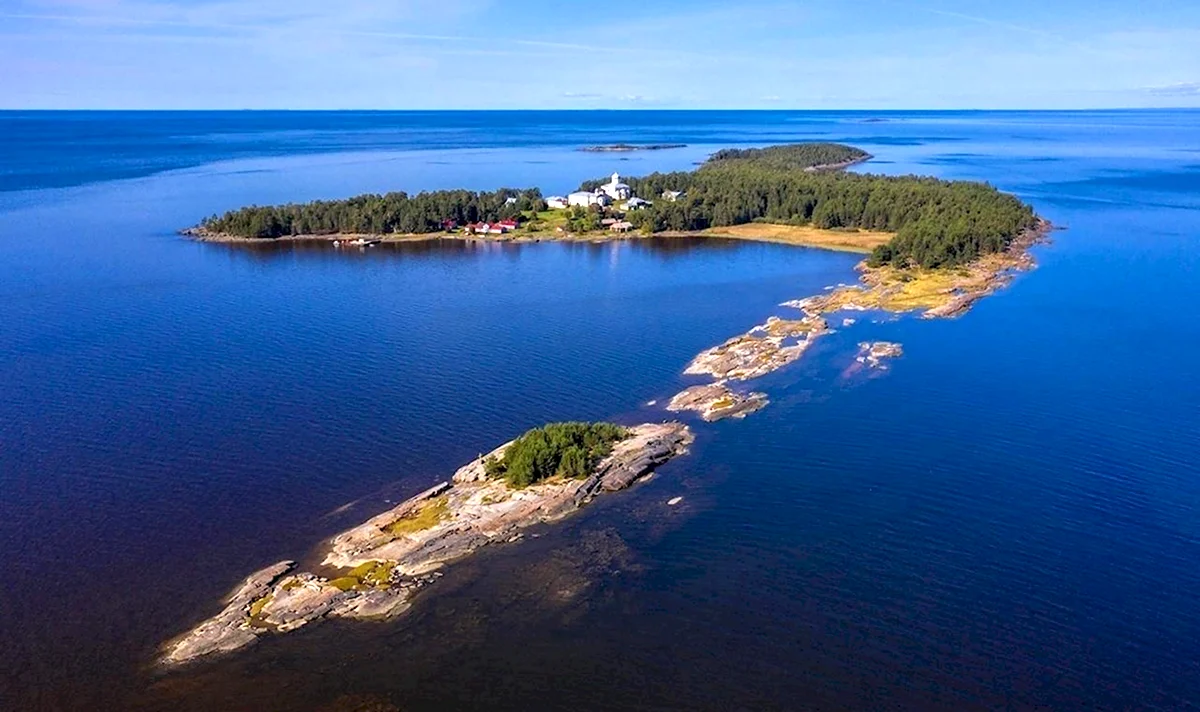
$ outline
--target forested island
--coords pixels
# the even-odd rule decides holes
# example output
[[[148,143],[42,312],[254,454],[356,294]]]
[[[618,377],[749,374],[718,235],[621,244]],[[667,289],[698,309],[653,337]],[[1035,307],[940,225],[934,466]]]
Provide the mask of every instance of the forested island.
[[[191,234],[206,238],[265,239],[351,235],[392,236],[433,236],[477,232],[476,225],[485,224],[493,234],[545,238],[584,237],[620,230],[646,234],[696,232],[761,223],[842,231],[865,230],[892,234],[892,238],[874,247],[869,264],[933,268],[960,265],[1003,250],[1023,232],[1037,226],[1032,208],[987,184],[912,176],[895,177],[843,172],[836,169],[867,160],[870,154],[853,147],[830,143],[807,143],[756,149],[731,149],[717,152],[695,170],[664,173],[626,179],[630,195],[622,206],[610,206],[603,201],[553,210],[538,189],[502,189],[486,193],[461,190],[361,195],[350,199],[266,207],[251,206],[206,219]],[[603,180],[583,182],[581,192],[598,192]]]

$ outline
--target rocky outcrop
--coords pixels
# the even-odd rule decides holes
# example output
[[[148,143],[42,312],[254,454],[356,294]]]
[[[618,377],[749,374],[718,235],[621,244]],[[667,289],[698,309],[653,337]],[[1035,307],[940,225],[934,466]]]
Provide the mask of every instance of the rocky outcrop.
[[[233,651],[253,643],[263,634],[287,632],[328,617],[373,618],[393,616],[407,609],[413,593],[441,575],[435,570],[484,546],[517,538],[522,529],[538,523],[552,521],[579,509],[599,494],[625,489],[667,461],[686,452],[694,437],[681,422],[634,426],[586,480],[552,480],[521,489],[510,488],[504,481],[487,479],[484,464],[489,456],[501,457],[508,443],[458,470],[451,482],[442,483],[331,539],[323,563],[343,572],[329,577],[304,572],[291,574],[294,562],[281,562],[251,575],[226,600],[224,610],[166,646],[161,659],[167,665],[179,665],[204,656]]]
[[[887,368],[885,361],[899,357],[903,354],[902,344],[892,342],[880,341],[878,342],[863,342],[859,344],[859,355],[855,358],[857,362],[876,369]]]
[[[807,315],[801,320],[788,320],[772,317],[765,323],[755,327],[748,332],[701,353],[685,369],[686,375],[709,375],[719,380],[746,380],[761,377],[793,362],[802,356],[818,338],[829,331],[828,324],[820,316]]]
[[[694,386],[683,391],[672,398],[667,408],[671,412],[696,411],[706,421],[712,422],[726,418],[742,418],[766,406],[769,402],[766,394],[757,392],[741,393],[732,391],[724,380],[714,383]]]
[[[248,623],[246,612],[252,603],[266,596],[275,582],[295,564],[291,561],[282,561],[252,574],[225,599],[226,607],[221,613],[206,621],[179,640],[169,645],[163,660],[173,663],[189,660],[202,655],[235,650],[253,642],[257,634],[253,628],[242,623]]]

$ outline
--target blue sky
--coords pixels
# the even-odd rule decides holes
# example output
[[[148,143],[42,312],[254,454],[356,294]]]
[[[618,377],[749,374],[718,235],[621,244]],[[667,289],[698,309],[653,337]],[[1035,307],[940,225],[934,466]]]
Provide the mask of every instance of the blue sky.
[[[874,108],[1051,108],[1200,106],[1200,1],[1191,0],[1010,0],[1003,2],[932,0],[816,0],[806,2],[674,0],[632,2],[519,0],[0,0],[0,108]]]

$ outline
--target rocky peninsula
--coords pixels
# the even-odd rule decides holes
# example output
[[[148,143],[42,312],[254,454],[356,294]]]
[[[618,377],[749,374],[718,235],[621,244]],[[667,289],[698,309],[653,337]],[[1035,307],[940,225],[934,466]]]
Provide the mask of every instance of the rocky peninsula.
[[[387,619],[406,610],[414,593],[440,576],[438,569],[489,544],[513,541],[529,526],[554,521],[580,509],[597,496],[630,487],[660,465],[687,452],[694,438],[688,426],[671,422],[630,427],[585,478],[551,477],[522,488],[492,475],[495,466],[518,441],[509,442],[459,469],[450,479],[331,539],[323,553],[324,574],[296,571],[294,561],[281,561],[252,574],[224,599],[221,611],[163,647],[161,662],[169,667],[246,647],[265,635],[285,633],[326,618]]]
[[[888,265],[872,267],[865,261],[859,264],[860,284],[831,287],[823,294],[786,302],[780,306],[801,310],[804,318],[793,320],[772,316],[763,324],[697,355],[684,370],[685,375],[711,376],[715,381],[686,389],[672,398],[667,410],[698,412],[705,421],[745,416],[765,407],[769,402],[766,393],[739,393],[729,388],[728,380],[744,381],[759,378],[797,361],[817,340],[833,331],[826,318],[841,314],[843,327],[849,328],[858,322],[844,313],[875,311],[898,313],[918,312],[926,319],[960,317],[981,299],[1009,285],[1017,273],[1035,268],[1036,264],[1029,249],[1045,239],[1052,227],[1047,221],[1039,219],[1035,226],[1024,231],[1003,250],[954,268],[926,269]],[[860,343],[856,363],[872,369],[886,370],[888,361],[903,355],[902,344],[881,341]]]

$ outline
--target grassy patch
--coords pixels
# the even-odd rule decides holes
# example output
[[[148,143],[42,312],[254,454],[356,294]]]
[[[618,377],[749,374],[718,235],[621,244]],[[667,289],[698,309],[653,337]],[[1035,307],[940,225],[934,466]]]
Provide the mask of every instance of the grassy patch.
[[[371,561],[354,568],[346,577],[356,579],[363,585],[371,587],[386,588],[390,583],[395,566],[394,562]]]
[[[713,410],[722,410],[731,408],[736,404],[733,398],[729,396],[725,396],[713,402],[710,407]]]
[[[448,517],[448,497],[444,495],[423,502],[407,515],[384,527],[383,531],[396,536],[414,533],[430,529]]]
[[[562,227],[565,231],[571,212],[568,208],[561,210],[547,210],[534,213],[530,212],[526,213],[528,221],[525,225],[531,231],[539,233],[554,232],[556,228]]]
[[[330,585],[341,591],[349,591],[358,588],[362,585],[359,579],[351,576],[346,576],[334,579],[329,582]]]
[[[265,608],[273,599],[273,595],[269,594],[251,603],[249,610],[249,618],[254,619],[259,618],[262,614]]]

